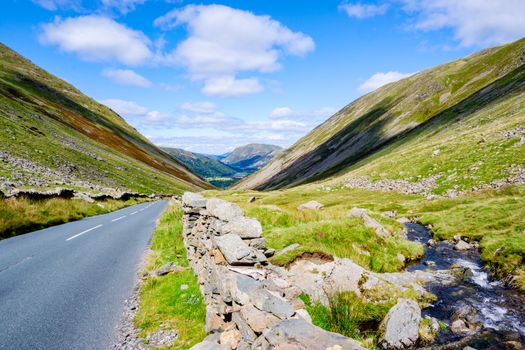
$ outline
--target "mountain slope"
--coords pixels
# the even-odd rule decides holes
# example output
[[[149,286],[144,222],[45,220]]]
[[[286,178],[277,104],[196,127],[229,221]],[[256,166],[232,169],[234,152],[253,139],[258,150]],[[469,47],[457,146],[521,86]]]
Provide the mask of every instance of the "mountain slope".
[[[187,151],[182,149],[163,147],[162,149],[169,154],[182,163],[194,172],[204,178],[223,177],[230,177],[238,172],[234,169],[216,159],[200,154]]]
[[[95,192],[105,191],[109,189],[131,190],[143,193],[164,193],[179,192],[189,189],[209,188],[208,184],[166,153],[155,146],[128,124],[117,114],[105,106],[84,95],[74,87],[43,70],[0,43],[0,152],[0,183],[4,192],[21,187],[45,188],[59,186]]]
[[[462,190],[515,176],[509,168],[523,166],[525,153],[520,137],[525,131],[521,126],[525,121],[524,113],[525,67],[525,38],[517,42],[481,51],[466,58],[429,69],[397,82],[389,84],[354,101],[278,156],[264,168],[237,184],[235,188],[275,189],[328,178],[332,176],[368,176],[371,180],[388,179],[399,179],[414,182],[430,176],[436,183],[433,191]]]
[[[255,143],[235,148],[232,152],[228,153],[221,161],[226,164],[238,169],[241,171],[250,173],[268,164],[278,153],[282,148],[278,146],[266,144],[255,144]]]

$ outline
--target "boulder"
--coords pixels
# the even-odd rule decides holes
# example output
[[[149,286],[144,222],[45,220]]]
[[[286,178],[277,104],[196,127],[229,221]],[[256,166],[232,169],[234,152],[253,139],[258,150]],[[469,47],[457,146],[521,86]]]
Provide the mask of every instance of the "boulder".
[[[247,203],[252,203],[256,201],[258,199],[254,196],[252,196],[247,199]]]
[[[241,308],[240,313],[242,317],[251,328],[254,332],[260,333],[280,319],[269,313],[261,311],[256,308],[249,303]]]
[[[461,251],[468,250],[472,249],[473,247],[472,245],[460,239],[455,245],[453,249]]]
[[[368,215],[368,210],[360,208],[354,207],[346,214],[350,217],[355,217],[360,218],[366,215]]]
[[[289,349],[330,350],[364,350],[365,348],[357,341],[339,334],[326,331],[309,323],[305,320],[301,318],[283,320],[277,323],[272,327],[265,330],[263,334],[271,347],[276,347],[276,349]]]
[[[231,265],[252,265],[258,262],[266,262],[267,260],[263,253],[247,245],[238,235],[232,234],[226,234],[226,235],[214,237],[213,240],[216,245],[219,249],[226,260]]]
[[[365,226],[369,228],[374,230],[378,235],[384,238],[390,237],[389,231],[384,228],[380,223],[369,215],[367,210],[355,207],[346,214],[350,217],[362,218]]]
[[[185,206],[187,206],[195,208],[202,208],[206,207],[206,200],[202,195],[190,192],[185,192],[182,197],[182,201]]]
[[[464,305],[457,310],[456,310],[452,316],[451,321],[451,332],[459,334],[474,334],[482,328],[483,322],[482,318],[478,314],[475,308],[469,305]]]
[[[296,243],[294,243],[284,248],[276,253],[276,256],[282,255],[288,252],[296,249],[300,247],[300,245]]]
[[[298,210],[319,210],[323,208],[324,206],[323,204],[313,200],[302,204],[297,207]]]
[[[359,282],[363,273],[365,270],[360,266],[348,259],[336,259],[333,266],[331,273],[324,281],[324,290],[329,295],[336,293],[350,291],[360,295]]]
[[[206,208],[211,216],[214,216],[221,220],[226,221],[230,221],[234,219],[243,216],[243,212],[241,208],[237,205],[218,198],[212,198],[207,200],[206,204]]]
[[[259,221],[253,218],[248,218],[240,216],[234,218],[221,227],[222,234],[235,234],[239,236],[244,239],[260,238],[262,234],[262,227]]]
[[[417,302],[411,299],[400,298],[395,306],[391,308],[382,323],[383,334],[381,336],[379,343],[382,348],[387,349],[404,349],[414,346],[419,337],[419,326],[421,319],[421,310]]]

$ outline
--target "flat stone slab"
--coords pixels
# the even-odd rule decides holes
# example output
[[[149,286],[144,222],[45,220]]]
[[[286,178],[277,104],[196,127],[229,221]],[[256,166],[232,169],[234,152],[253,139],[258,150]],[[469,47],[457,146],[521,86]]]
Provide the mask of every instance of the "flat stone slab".
[[[238,235],[232,234],[228,234],[221,236],[213,237],[214,242],[230,265],[253,265],[259,262],[266,262],[267,260],[263,253],[247,245]]]
[[[235,218],[242,217],[244,214],[242,209],[237,205],[218,198],[212,198],[207,200],[206,204],[206,208],[210,215],[216,217],[221,220],[226,221],[230,221]]]
[[[202,195],[195,193],[189,192],[185,192],[182,197],[182,201],[184,205],[195,208],[202,208],[206,207],[206,204],[207,200]]]

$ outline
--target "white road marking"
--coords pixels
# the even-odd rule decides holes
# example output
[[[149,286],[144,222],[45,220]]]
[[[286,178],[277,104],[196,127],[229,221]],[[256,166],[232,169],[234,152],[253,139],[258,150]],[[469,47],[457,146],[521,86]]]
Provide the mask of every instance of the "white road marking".
[[[67,239],[65,240],[67,241],[71,240],[80,236],[84,234],[100,227],[104,225],[101,224],[86,230]]]
[[[133,212],[129,214],[130,216],[135,214],[139,212],[138,211],[134,211],[136,212]]]
[[[111,220],[111,222],[114,222],[122,219],[126,217],[128,215],[123,215],[125,216],[122,216],[118,218]]]

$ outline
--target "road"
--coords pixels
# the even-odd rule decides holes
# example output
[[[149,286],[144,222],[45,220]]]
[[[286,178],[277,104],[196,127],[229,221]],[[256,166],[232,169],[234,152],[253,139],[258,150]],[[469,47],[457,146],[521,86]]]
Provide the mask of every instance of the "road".
[[[116,340],[116,327],[124,310],[124,301],[131,295],[138,266],[155,226],[155,222],[166,205],[166,201],[139,204],[110,213],[52,227],[0,241],[0,349],[110,349]]]

